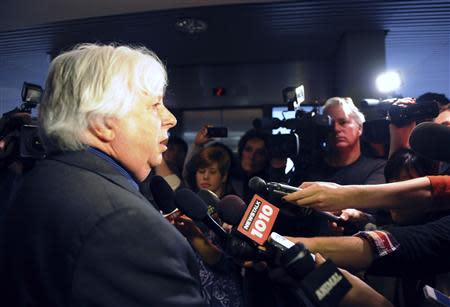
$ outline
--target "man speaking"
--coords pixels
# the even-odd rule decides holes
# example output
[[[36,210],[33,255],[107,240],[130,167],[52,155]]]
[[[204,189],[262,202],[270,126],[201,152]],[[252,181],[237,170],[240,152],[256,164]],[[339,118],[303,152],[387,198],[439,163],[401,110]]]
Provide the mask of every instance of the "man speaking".
[[[36,166],[24,179],[7,214],[2,239],[1,299],[3,306],[205,306],[201,293],[195,256],[186,241],[138,191],[138,182],[144,180],[152,168],[161,162],[169,129],[176,125],[176,119],[163,105],[163,95],[167,80],[165,68],[153,53],[144,48],[132,48],[124,46],[91,45],[82,45],[55,58],[51,64],[39,115],[41,134],[48,151],[48,157]]]

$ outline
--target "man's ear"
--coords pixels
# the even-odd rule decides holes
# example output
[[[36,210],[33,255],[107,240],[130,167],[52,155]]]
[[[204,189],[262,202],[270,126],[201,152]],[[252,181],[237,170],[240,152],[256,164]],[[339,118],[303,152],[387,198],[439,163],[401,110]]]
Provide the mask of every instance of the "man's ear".
[[[358,133],[360,138],[362,136],[363,130],[363,125],[362,124],[357,126],[359,126],[359,132]]]
[[[96,137],[103,142],[107,143],[112,141],[116,137],[116,133],[118,128],[117,123],[117,119],[109,116],[92,116],[89,120],[89,131]]]

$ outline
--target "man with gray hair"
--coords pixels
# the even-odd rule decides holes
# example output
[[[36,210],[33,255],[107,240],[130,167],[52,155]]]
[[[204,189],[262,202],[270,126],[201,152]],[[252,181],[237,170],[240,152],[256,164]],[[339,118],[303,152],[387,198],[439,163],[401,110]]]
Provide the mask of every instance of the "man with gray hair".
[[[176,119],[163,104],[163,96],[167,80],[165,68],[155,54],[144,48],[91,44],[80,46],[57,57],[52,61],[39,113],[39,123],[42,137],[48,151],[48,157],[37,165],[24,179],[7,214],[2,239],[1,301],[6,306],[205,306],[201,292],[195,255],[185,239],[146,199],[138,190],[138,183],[144,180],[152,169],[161,162],[169,129],[176,125]]]
[[[315,166],[300,174],[301,181],[327,181],[342,184],[376,184],[385,182],[383,170],[384,170],[385,161],[380,159],[373,159],[362,155],[360,139],[363,131],[364,116],[354,104],[351,98],[347,97],[332,97],[325,102],[323,112],[331,117],[333,121],[333,131],[330,135],[330,140],[331,150],[326,156],[323,164],[319,166]]]
[[[354,104],[351,98],[347,97],[332,97],[326,101],[323,111],[333,119],[333,130],[329,137],[329,142],[331,146],[331,150],[325,157],[324,161],[321,165],[317,165],[301,170],[295,176],[299,180],[294,184],[299,184],[303,182],[316,181],[334,182],[342,185],[357,184],[379,184],[385,182],[384,173],[385,160],[367,157],[362,154],[360,140],[363,130],[364,116]],[[306,229],[312,229],[314,235],[324,235],[329,234],[329,230],[325,220],[319,226],[310,219],[304,223],[314,223],[314,225],[305,226]],[[368,222],[369,215],[362,215],[360,216],[352,216],[351,219],[358,220],[362,224]],[[341,218],[349,218],[346,212]],[[384,214],[375,216],[384,219]]]

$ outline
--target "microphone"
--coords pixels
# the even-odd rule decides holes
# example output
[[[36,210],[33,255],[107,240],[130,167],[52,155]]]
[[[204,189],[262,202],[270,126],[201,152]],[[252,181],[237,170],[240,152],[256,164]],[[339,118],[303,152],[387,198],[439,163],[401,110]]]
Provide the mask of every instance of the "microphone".
[[[178,211],[175,205],[175,198],[174,193],[172,189],[165,179],[160,176],[153,176],[150,180],[149,184],[152,195],[157,205],[161,211],[164,217],[170,216]]]
[[[233,226],[238,225],[244,214],[246,210],[246,206],[244,201],[239,197],[235,195],[226,195],[217,205],[217,211],[221,219],[226,223]]]
[[[268,192],[278,194],[283,196],[290,193],[298,191],[300,189],[288,185],[274,182],[270,182],[266,183],[262,178],[255,176],[248,181],[249,188],[257,193],[263,193]]]
[[[274,194],[279,196],[283,196],[290,193],[295,192],[301,189],[291,186],[275,182],[270,182],[266,183],[262,178],[255,176],[249,180],[249,188],[257,193],[264,194]],[[356,233],[359,229],[351,222],[343,220],[339,217],[327,212],[320,211],[309,208],[300,207],[283,201],[286,206],[290,209],[303,216],[308,215],[312,216],[321,217],[331,222],[335,222],[337,225],[345,228],[347,234]]]
[[[303,244],[296,244],[286,250],[282,250],[277,263],[282,266],[289,275],[300,282],[300,288],[296,291],[304,302],[305,296],[310,299],[314,306],[336,306],[350,290],[352,287],[348,280],[343,275],[332,261],[328,260],[316,268],[313,256]]]
[[[217,213],[217,205],[220,201],[220,198],[213,192],[207,189],[200,189],[197,193],[198,196],[207,204],[208,210],[208,214],[212,216],[213,214]]]
[[[196,194],[190,190],[186,188],[182,188],[175,192],[175,202],[180,210],[190,218],[197,222],[202,222],[216,234],[221,238],[225,239],[227,238],[227,234],[225,230],[208,214],[208,210],[207,206],[203,200]]]
[[[233,232],[228,244],[227,252],[231,255],[243,259],[246,255],[250,259],[258,258],[275,263],[284,267],[288,274],[300,282],[300,288],[297,288],[295,292],[299,297],[300,301],[308,306],[333,306],[337,304],[350,289],[352,287],[342,274],[332,262],[328,261],[316,268],[314,255],[309,252],[302,244],[295,244],[277,233],[272,232],[265,243],[264,247],[254,245],[257,241],[245,234],[238,227],[238,231]],[[267,202],[256,194],[246,211],[244,202],[240,197],[233,195],[227,195],[217,205],[217,209],[220,216],[225,222],[235,226],[247,222],[253,213],[253,217],[260,217],[254,209],[258,201]],[[244,241],[238,239],[243,235],[251,239],[254,247],[252,248]],[[268,218],[262,217],[263,221]],[[267,213],[267,209],[263,211]]]
[[[416,153],[428,159],[446,162],[450,162],[450,147],[444,145],[450,143],[450,127],[430,122],[425,122],[416,126],[413,130],[409,139],[410,146]]]

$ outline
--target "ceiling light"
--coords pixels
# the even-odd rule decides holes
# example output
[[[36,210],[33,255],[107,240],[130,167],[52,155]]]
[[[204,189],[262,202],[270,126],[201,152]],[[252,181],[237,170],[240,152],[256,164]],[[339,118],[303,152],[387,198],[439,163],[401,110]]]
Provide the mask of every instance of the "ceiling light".
[[[400,76],[398,72],[390,71],[391,72],[386,72],[378,76],[376,80],[376,85],[379,91],[383,93],[390,93],[395,91],[400,88],[401,84],[402,84]]]
[[[202,20],[194,18],[183,18],[176,21],[175,26],[179,31],[186,32],[190,34],[196,34],[207,31],[208,26],[206,22]]]

